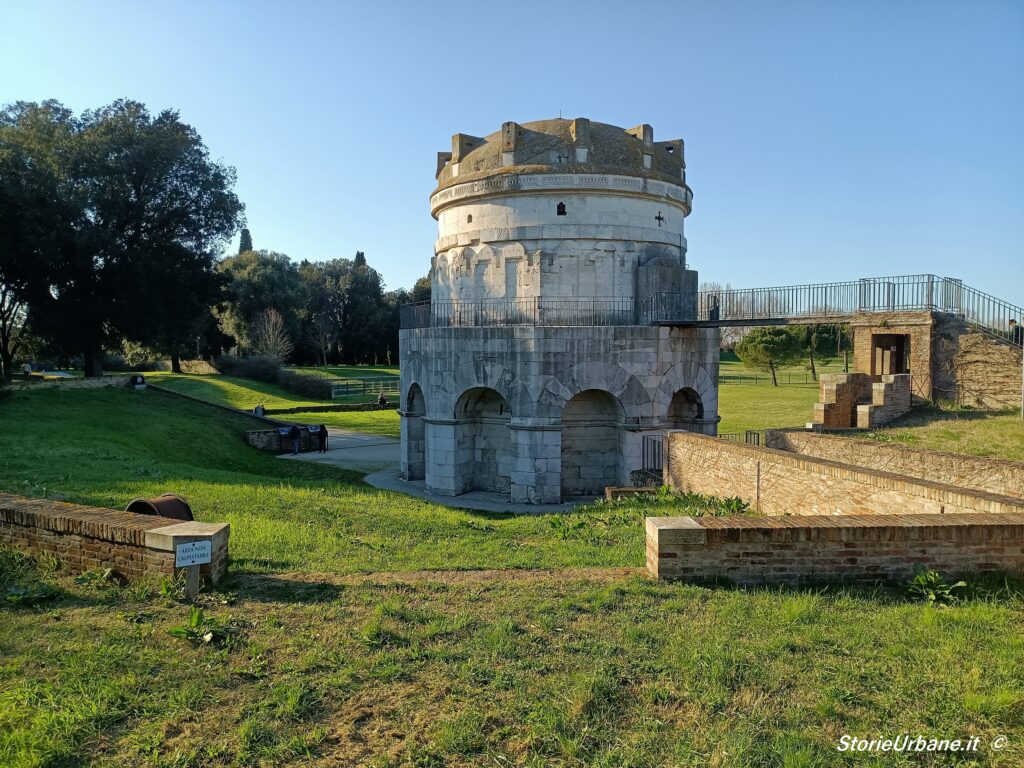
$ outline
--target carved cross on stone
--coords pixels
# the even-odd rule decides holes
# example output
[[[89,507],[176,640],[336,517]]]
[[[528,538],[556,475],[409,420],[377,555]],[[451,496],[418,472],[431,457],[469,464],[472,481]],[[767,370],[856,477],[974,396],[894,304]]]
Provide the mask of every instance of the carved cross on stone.
[[[665,221],[665,219],[662,215],[660,211],[659,211],[657,216],[655,217],[658,222],[658,226],[661,227],[663,222]]]

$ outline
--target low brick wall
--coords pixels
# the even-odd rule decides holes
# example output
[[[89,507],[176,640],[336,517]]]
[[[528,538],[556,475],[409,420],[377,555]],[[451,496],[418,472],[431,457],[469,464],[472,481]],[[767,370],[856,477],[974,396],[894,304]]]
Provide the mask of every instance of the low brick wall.
[[[905,580],[911,576],[914,563],[923,563],[949,577],[978,572],[1024,572],[1024,513],[985,515],[901,515],[695,518],[685,517],[654,517],[646,519],[646,560],[648,572],[656,578],[702,582],[727,580],[742,584],[793,583],[804,580],[861,581]]]
[[[922,479],[931,480],[970,489],[1020,498],[1024,498],[1024,463],[985,457],[976,457],[950,453],[924,450],[898,444],[797,430],[765,430],[765,447]]]
[[[181,522],[161,517],[65,503],[42,499],[28,499],[0,493],[0,544],[32,553],[51,553],[71,572],[112,568],[129,577],[138,577],[148,573],[174,575],[175,547],[180,543],[210,539],[212,543],[212,563],[201,566],[200,575],[212,583],[225,576],[227,567],[229,524]]]
[[[838,515],[908,513],[991,513],[1024,512],[1024,499],[961,487],[757,446],[742,444],[682,431],[666,432],[665,475],[667,485],[679,490],[723,497],[739,497],[749,502],[754,510],[767,515]]]

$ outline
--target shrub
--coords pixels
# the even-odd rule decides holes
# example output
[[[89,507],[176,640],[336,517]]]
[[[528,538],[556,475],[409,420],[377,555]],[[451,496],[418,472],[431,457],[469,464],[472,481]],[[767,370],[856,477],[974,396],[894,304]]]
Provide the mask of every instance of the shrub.
[[[311,399],[330,400],[332,395],[331,377],[318,373],[281,369],[278,373],[277,383],[288,391]]]
[[[907,583],[907,591],[912,597],[928,603],[939,604],[950,604],[956,602],[959,596],[955,593],[968,587],[965,581],[959,581],[952,585],[948,584],[940,573],[927,567],[920,563],[914,565],[914,575]]]
[[[236,355],[227,354],[219,356],[214,362],[214,366],[223,374],[241,377],[274,384],[278,383],[281,366],[280,362],[275,358],[264,356],[241,357]]]

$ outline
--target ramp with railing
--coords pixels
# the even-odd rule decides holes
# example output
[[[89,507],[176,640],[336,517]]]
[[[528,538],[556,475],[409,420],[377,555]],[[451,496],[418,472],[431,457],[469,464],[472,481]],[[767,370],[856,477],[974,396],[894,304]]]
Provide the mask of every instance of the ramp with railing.
[[[967,286],[957,279],[926,274],[905,276],[864,278],[855,281],[688,293],[658,293],[651,297],[635,299],[599,298],[533,298],[423,303],[401,307],[402,329],[450,327],[515,326],[604,326],[659,325],[687,327],[713,327],[845,322],[858,314],[933,311],[959,316],[972,327],[1015,346],[1021,346],[1021,335],[1009,332],[1009,320],[1024,321],[1024,309]]]

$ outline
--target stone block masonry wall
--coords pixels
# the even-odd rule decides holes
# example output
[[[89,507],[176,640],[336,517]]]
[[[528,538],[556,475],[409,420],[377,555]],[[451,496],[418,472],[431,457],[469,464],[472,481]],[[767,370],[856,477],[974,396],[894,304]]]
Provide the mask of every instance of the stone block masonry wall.
[[[911,575],[914,563],[923,563],[949,578],[964,574],[991,571],[1024,572],[1024,512],[988,515],[874,515],[781,517],[771,518],[735,517],[722,518],[654,517],[646,520],[646,560],[649,573],[657,579],[677,579],[699,582],[729,580],[744,584],[822,580],[902,581]]]
[[[201,566],[200,576],[214,583],[225,575],[227,569],[229,528],[227,524],[185,523],[160,517],[64,503],[42,499],[28,499],[0,493],[0,544],[32,553],[50,553],[70,571],[113,568],[129,577],[138,577],[148,573],[174,575],[175,548],[178,543],[209,539],[212,544],[213,556],[211,564]]]
[[[1020,498],[1024,498],[1024,462],[1019,462],[925,450],[890,443],[796,430],[767,430],[765,445],[770,448],[891,473],[901,474],[920,479],[938,481],[963,488]]]
[[[285,437],[281,437],[276,429],[269,430],[251,431],[246,433],[246,438],[249,445],[258,449],[278,453],[291,453],[292,449],[291,440]],[[301,431],[300,444],[300,452],[306,452],[318,450],[318,445],[316,440],[304,427]]]
[[[1024,512],[1024,499],[962,488],[957,486],[766,448],[726,441],[686,432],[672,431],[667,433],[665,477],[668,485],[676,489],[723,497],[739,497],[749,502],[755,510],[767,515],[810,515],[969,513]]]
[[[870,403],[857,405],[857,428],[862,429],[872,429],[909,412],[912,406],[911,393],[911,378],[909,374],[881,375],[878,381],[872,382],[871,399]]]

